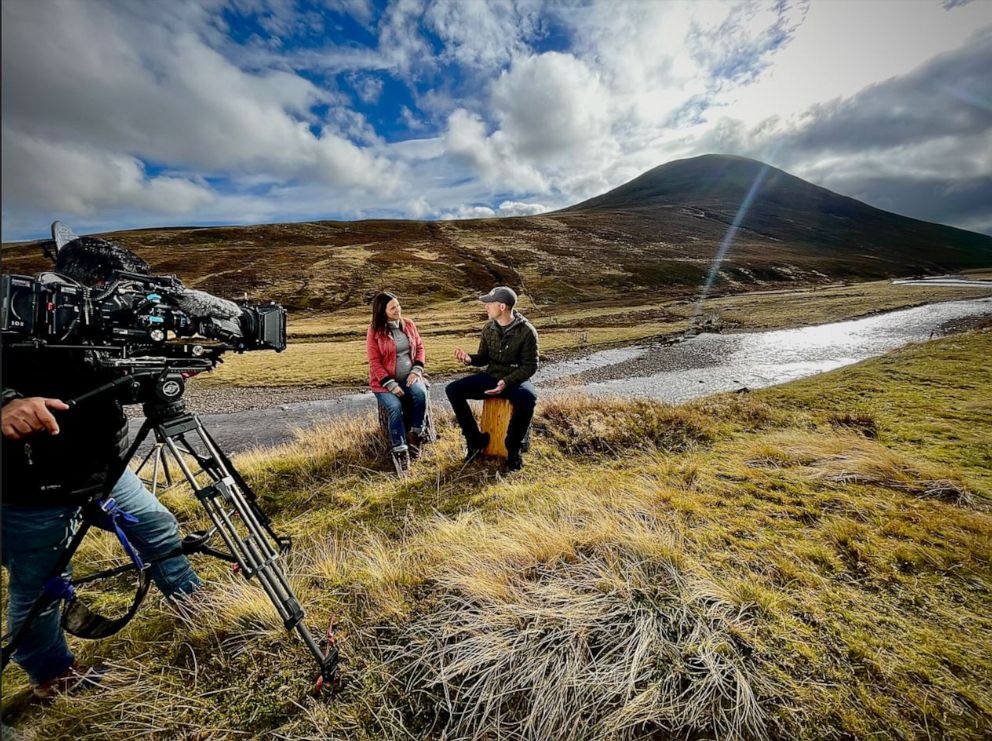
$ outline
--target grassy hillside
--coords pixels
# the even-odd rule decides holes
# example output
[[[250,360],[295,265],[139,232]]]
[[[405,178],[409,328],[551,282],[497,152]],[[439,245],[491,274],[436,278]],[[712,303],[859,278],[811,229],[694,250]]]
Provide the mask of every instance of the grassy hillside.
[[[298,642],[284,635],[263,595],[215,563],[198,563],[209,582],[195,616],[184,624],[155,595],[121,636],[79,646],[84,659],[104,659],[115,669],[105,690],[22,713],[15,725],[24,738],[245,737],[338,738],[634,738],[652,734],[728,738],[987,738],[992,732],[992,390],[992,329],[919,345],[821,376],[747,395],[722,395],[679,407],[636,401],[601,402],[578,398],[541,405],[535,424],[535,448],[521,473],[505,479],[493,463],[461,467],[458,438],[446,420],[442,439],[401,483],[391,476],[370,419],[330,425],[281,448],[239,458],[280,528],[294,536],[293,580],[315,626],[338,616],[347,681],[338,697],[310,697],[310,659]],[[108,562],[117,549],[111,539],[88,542],[79,572]],[[169,493],[170,505],[191,528],[200,516],[189,494]],[[3,677],[7,701],[23,688],[23,674],[10,667]]]
[[[151,228],[106,234],[146,259],[156,274],[178,274],[188,285],[227,297],[278,301],[294,312],[323,312],[368,306],[374,293],[385,288],[429,306],[464,300],[499,284],[510,284],[537,303],[563,307],[609,301],[677,300],[691,296],[709,279],[718,294],[937,273],[992,266],[992,237],[898,216],[831,192],[753,160],[715,154],[663,164],[615,190],[565,210],[540,216],[435,222],[393,220],[329,221],[249,226]],[[30,274],[49,267],[36,244],[3,245],[3,270]],[[713,262],[734,223],[733,245],[717,265]]]

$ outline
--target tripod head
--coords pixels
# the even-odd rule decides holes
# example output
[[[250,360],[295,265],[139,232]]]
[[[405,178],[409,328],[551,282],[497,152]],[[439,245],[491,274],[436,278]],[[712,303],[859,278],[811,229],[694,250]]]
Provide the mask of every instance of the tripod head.
[[[184,395],[188,378],[210,369],[217,363],[217,357],[201,352],[199,357],[153,357],[115,358],[97,354],[94,362],[115,377],[110,381],[82,395],[67,401],[71,409],[104,393],[113,393],[122,404],[142,404],[145,416],[154,423],[183,414],[185,410]]]

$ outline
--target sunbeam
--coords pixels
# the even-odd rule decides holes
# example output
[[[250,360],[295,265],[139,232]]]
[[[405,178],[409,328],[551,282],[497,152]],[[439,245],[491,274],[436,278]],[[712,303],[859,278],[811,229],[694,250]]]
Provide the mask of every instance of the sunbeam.
[[[704,302],[717,275],[723,261],[732,244],[739,226],[746,215],[769,170],[769,165],[763,164],[737,212],[733,221],[721,242],[713,261],[709,272],[701,290],[692,319],[694,323],[701,318]]]

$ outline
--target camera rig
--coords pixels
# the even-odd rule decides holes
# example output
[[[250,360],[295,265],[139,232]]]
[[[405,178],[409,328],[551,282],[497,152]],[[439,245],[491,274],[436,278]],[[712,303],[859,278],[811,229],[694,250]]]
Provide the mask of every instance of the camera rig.
[[[269,349],[280,351],[286,348],[286,310],[276,304],[234,304],[197,292],[199,315],[188,310],[191,293],[174,276],[151,276],[121,271],[114,274],[106,287],[90,288],[57,273],[45,272],[37,276],[7,275],[0,276],[0,329],[8,342],[27,340],[38,346],[45,344],[64,346],[82,342],[94,349],[120,352],[122,356],[197,356],[205,347],[201,344],[176,344],[176,338],[201,336],[214,341],[213,353]],[[236,307],[237,317],[230,316],[228,305]],[[221,306],[225,313],[217,313],[215,305]]]
[[[152,449],[138,467],[138,474],[154,452],[153,489],[157,485],[159,463],[171,458],[209,517],[212,527],[184,536],[181,549],[163,557],[200,553],[232,562],[234,570],[248,579],[255,579],[271,601],[286,629],[297,633],[318,664],[317,689],[338,679],[338,653],[331,625],[327,628],[323,648],[305,623],[305,615],[282,565],[293,544],[289,537],[277,535],[252,490],[197,417],[185,409],[186,379],[213,368],[225,352],[286,348],[286,311],[281,306],[226,302],[201,292],[189,292],[174,276],[152,276],[118,270],[104,286],[88,287],[57,273],[42,273],[35,277],[4,274],[0,280],[0,325],[5,346],[32,347],[40,351],[82,350],[111,380],[67,402],[72,410],[82,408],[93,398],[111,393],[123,404],[141,404],[145,419],[127,453],[107,478],[106,488],[83,507],[83,519],[24,621],[2,647],[2,666],[6,665],[36,616],[51,603],[63,600],[62,625],[67,631],[83,638],[101,638],[117,632],[133,617],[149,586],[148,566],[131,547],[121,526],[130,516],[115,504],[109,493],[150,434],[155,434]],[[131,559],[130,563],[73,581],[62,575],[91,525],[114,530]],[[133,606],[122,618],[110,619],[93,613],[76,597],[75,586],[133,570],[139,575]],[[57,244],[68,230],[58,222],[52,225]],[[224,545],[210,546],[214,536],[219,536]]]

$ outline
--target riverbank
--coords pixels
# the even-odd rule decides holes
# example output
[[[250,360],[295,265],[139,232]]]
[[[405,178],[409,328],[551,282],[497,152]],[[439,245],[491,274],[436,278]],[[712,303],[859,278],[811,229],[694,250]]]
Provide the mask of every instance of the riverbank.
[[[687,353],[684,348],[702,345],[706,340],[685,347],[686,335],[682,333],[649,339],[634,346],[624,345],[611,351],[602,349],[553,353],[553,359],[547,359],[536,381],[543,388],[573,388],[634,378],[650,377],[680,367],[704,367],[727,357],[730,342],[724,342],[718,347]],[[350,399],[367,391],[365,386],[312,387],[290,386],[224,386],[203,384],[193,380],[186,395],[188,409],[201,414],[230,414],[284,407],[288,413],[292,405]],[[906,341],[919,341],[984,326],[989,320],[987,315],[958,316],[934,323],[931,329],[911,337]],[[432,376],[432,381],[440,387],[455,373]],[[140,415],[140,408],[133,407],[129,410],[134,417]],[[731,337],[746,334],[741,332],[727,333]],[[871,316],[879,316],[879,312],[871,312]]]
[[[560,359],[601,350],[679,337],[698,329],[726,333],[781,329],[829,323],[937,302],[992,296],[992,287],[947,287],[924,285],[894,285],[887,281],[873,282],[799,289],[755,291],[712,297],[701,303],[692,298],[660,298],[655,304],[619,296],[612,300],[569,304],[535,304],[524,294],[519,308],[540,331],[542,354],[547,358]],[[284,353],[258,352],[226,357],[222,366],[196,380],[198,386],[361,388],[367,381],[365,334],[368,322],[367,310],[350,309],[333,315],[295,316],[290,319],[290,345]],[[410,300],[404,312],[416,321],[428,348],[430,373],[441,379],[462,370],[453,357],[455,347],[475,348],[485,318],[481,303],[468,299],[418,307]]]

